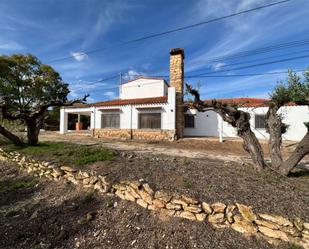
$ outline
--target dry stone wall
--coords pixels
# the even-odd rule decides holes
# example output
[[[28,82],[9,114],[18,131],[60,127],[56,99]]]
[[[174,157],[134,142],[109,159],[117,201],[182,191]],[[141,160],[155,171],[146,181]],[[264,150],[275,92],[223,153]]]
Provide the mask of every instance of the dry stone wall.
[[[245,235],[260,237],[265,239],[270,243],[278,243],[281,241],[289,242],[301,246],[305,248],[309,248],[309,223],[305,222],[298,218],[292,221],[284,217],[272,214],[256,213],[253,211],[252,207],[237,203],[230,205],[218,202],[212,204],[197,200],[187,196],[177,194],[162,190],[154,191],[144,180],[128,181],[123,181],[112,184],[103,176],[77,170],[67,166],[56,167],[52,163],[46,162],[40,162],[35,160],[29,159],[17,152],[13,152],[7,153],[0,148],[0,160],[15,162],[23,169],[29,173],[39,177],[45,177],[51,180],[58,181],[66,181],[87,188],[92,189],[104,194],[114,194],[123,200],[132,201],[146,209],[155,211],[166,216],[181,218],[199,222],[209,222],[213,227],[218,229],[225,228],[230,228]]]
[[[175,135],[175,131],[173,130],[153,130],[137,129],[133,129],[132,132],[132,139],[149,140],[161,141],[166,140],[174,140]],[[98,137],[98,138],[102,137],[123,139],[126,140],[131,139],[131,130],[129,129],[95,129],[93,132],[94,136]]]

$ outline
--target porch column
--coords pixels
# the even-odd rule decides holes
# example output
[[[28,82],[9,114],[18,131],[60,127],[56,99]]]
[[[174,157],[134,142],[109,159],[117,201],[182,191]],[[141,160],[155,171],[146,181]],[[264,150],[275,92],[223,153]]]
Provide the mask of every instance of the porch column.
[[[90,127],[91,131],[92,129],[96,129],[95,128],[96,119],[95,121],[96,114],[96,109],[94,108],[91,109],[90,120]]]
[[[79,113],[78,115],[78,120],[76,124],[76,129],[77,131],[82,130],[82,124],[80,120],[81,115]]]
[[[68,128],[68,113],[66,113],[64,108],[61,108],[60,111],[60,134],[65,134],[67,132]]]
[[[219,142],[222,143],[223,141],[223,120],[221,116],[217,114],[218,116],[219,121],[218,119],[219,122]]]

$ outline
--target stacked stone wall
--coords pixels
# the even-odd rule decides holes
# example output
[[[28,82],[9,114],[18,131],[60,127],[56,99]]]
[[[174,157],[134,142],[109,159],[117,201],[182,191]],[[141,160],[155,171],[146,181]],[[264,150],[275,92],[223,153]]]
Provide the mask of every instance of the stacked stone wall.
[[[133,128],[132,133],[130,129],[95,129],[94,132],[94,136],[98,137],[99,138],[111,138],[129,140],[129,139],[144,140],[151,140],[158,141],[169,140],[173,140],[175,135],[175,131],[173,130],[158,130],[138,129],[134,129]]]

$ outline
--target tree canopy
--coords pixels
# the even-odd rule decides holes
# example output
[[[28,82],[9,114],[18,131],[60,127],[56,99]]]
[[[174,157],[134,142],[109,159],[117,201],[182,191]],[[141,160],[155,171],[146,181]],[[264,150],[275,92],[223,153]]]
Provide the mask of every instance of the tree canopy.
[[[50,107],[55,106],[70,105],[77,102],[85,101],[87,96],[82,99],[78,99],[73,101],[68,101],[67,97],[70,91],[69,90],[68,84],[63,81],[59,73],[54,70],[51,66],[43,64],[34,56],[30,54],[23,55],[17,54],[9,56],[0,56],[0,112],[3,118],[10,120],[18,120],[24,122],[27,127],[28,144],[36,144],[38,140],[39,129],[42,127],[45,112]],[[2,132],[4,127],[0,127],[0,133],[6,137],[8,131]],[[14,143],[21,143],[16,137]]]

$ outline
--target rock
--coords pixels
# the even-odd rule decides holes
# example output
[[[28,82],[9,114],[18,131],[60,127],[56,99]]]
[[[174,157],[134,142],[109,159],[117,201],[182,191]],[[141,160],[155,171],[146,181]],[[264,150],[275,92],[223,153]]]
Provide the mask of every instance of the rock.
[[[149,193],[144,190],[141,190],[138,192],[142,199],[148,203],[148,204],[152,204],[153,202],[153,198]]]
[[[178,204],[184,207],[188,206],[188,203],[182,199],[180,198],[173,198],[171,201],[171,203],[176,204]]]
[[[68,166],[61,166],[60,169],[64,171],[73,173],[77,172],[77,170],[72,168]]]
[[[139,190],[141,187],[141,182],[137,181],[132,181],[129,183],[129,187],[130,186],[136,190]]]
[[[95,176],[93,176],[89,178],[90,182],[90,184],[94,184],[93,185],[99,181],[99,178]]]
[[[154,194],[155,199],[158,199],[166,203],[170,201],[172,199],[172,195],[171,194],[164,191],[159,191],[155,192],[155,196]]]
[[[164,208],[165,207],[165,203],[163,201],[156,199],[154,200],[153,201],[153,206],[156,208]]]
[[[144,208],[147,208],[148,207],[148,203],[141,199],[138,199],[136,202],[136,203]]]
[[[148,205],[148,209],[151,210],[156,210],[157,208],[153,205]]]
[[[181,198],[183,200],[188,204],[197,205],[199,202],[198,201],[193,199],[193,198],[182,195]]]
[[[201,222],[205,220],[207,216],[207,214],[203,213],[197,213],[199,214],[195,214],[196,220]]]
[[[236,231],[242,233],[250,234],[254,234],[257,233],[258,230],[256,226],[252,223],[246,220],[242,220],[238,221],[235,221],[235,223],[231,224],[231,228]]]
[[[224,213],[225,209],[226,209],[226,205],[222,203],[218,202],[215,203],[211,205],[211,206],[213,210],[214,213]]]
[[[297,217],[296,219],[295,217],[294,223],[295,227],[300,231],[302,231],[304,227],[303,228],[303,223],[299,217]]]
[[[301,237],[301,233],[297,228],[288,226],[286,227],[283,226],[278,229],[294,237]]]
[[[166,209],[171,210],[181,210],[182,206],[181,208],[181,205],[178,204],[168,203],[166,205]]]
[[[149,195],[153,196],[154,195],[154,191],[150,188],[149,184],[145,183],[142,185],[144,189]]]
[[[262,226],[258,226],[258,230],[263,234],[269,237],[277,239],[280,239],[284,241],[289,241],[287,234],[285,232],[278,230],[274,230],[267,227]]]
[[[224,224],[217,223],[213,223],[211,224],[214,228],[219,229],[221,229],[230,227],[230,224],[226,223],[228,224],[224,223]]]
[[[227,212],[226,214],[226,218],[229,223],[233,223],[234,222],[233,213],[231,212]]]
[[[128,185],[127,190],[134,198],[138,199],[142,198],[141,197],[137,192],[135,189],[130,186],[129,187]]]
[[[309,230],[309,223],[305,222],[306,223],[303,223],[304,228]]]
[[[124,192],[123,192],[120,190],[116,190],[115,195],[116,195],[120,198],[124,200],[125,200],[125,197]]]
[[[202,208],[200,206],[196,205],[192,205],[188,206],[182,208],[185,209],[183,210],[194,213],[198,213],[202,212]]]
[[[207,203],[206,202],[202,202],[202,208],[204,211],[205,212],[208,214],[211,214],[213,210],[212,210],[211,206]]]
[[[249,221],[252,222],[256,220],[257,218],[257,216],[253,213],[252,209],[253,208],[242,204],[236,203],[237,206],[239,211],[244,219]]]
[[[302,233],[302,237],[303,237],[309,240],[309,230],[303,230]]]
[[[125,191],[127,187],[126,186],[125,184],[117,183],[115,184],[113,184],[112,187],[117,190]]]
[[[272,222],[282,226],[293,226],[293,223],[291,222],[287,219],[281,216],[265,214],[259,214],[260,217],[264,219]]]
[[[124,192],[124,197],[125,199],[130,201],[135,202],[135,200],[136,200],[134,196],[132,195],[127,191]]]
[[[179,211],[181,212],[177,213],[177,216],[182,218],[192,220],[196,220],[196,216],[192,213],[187,211]]]
[[[104,186],[99,182],[98,182],[94,185],[94,189],[97,190],[102,193],[107,193],[108,192],[108,188]]]
[[[90,178],[86,178],[82,180],[84,186],[85,185],[91,185],[90,182]]]
[[[279,229],[279,225],[273,223],[268,221],[262,220],[255,220],[255,223],[258,225],[270,228],[271,229],[275,230]]]
[[[224,218],[224,214],[222,213],[218,213],[210,215],[208,217],[208,222],[213,223],[223,223],[225,219]]]

